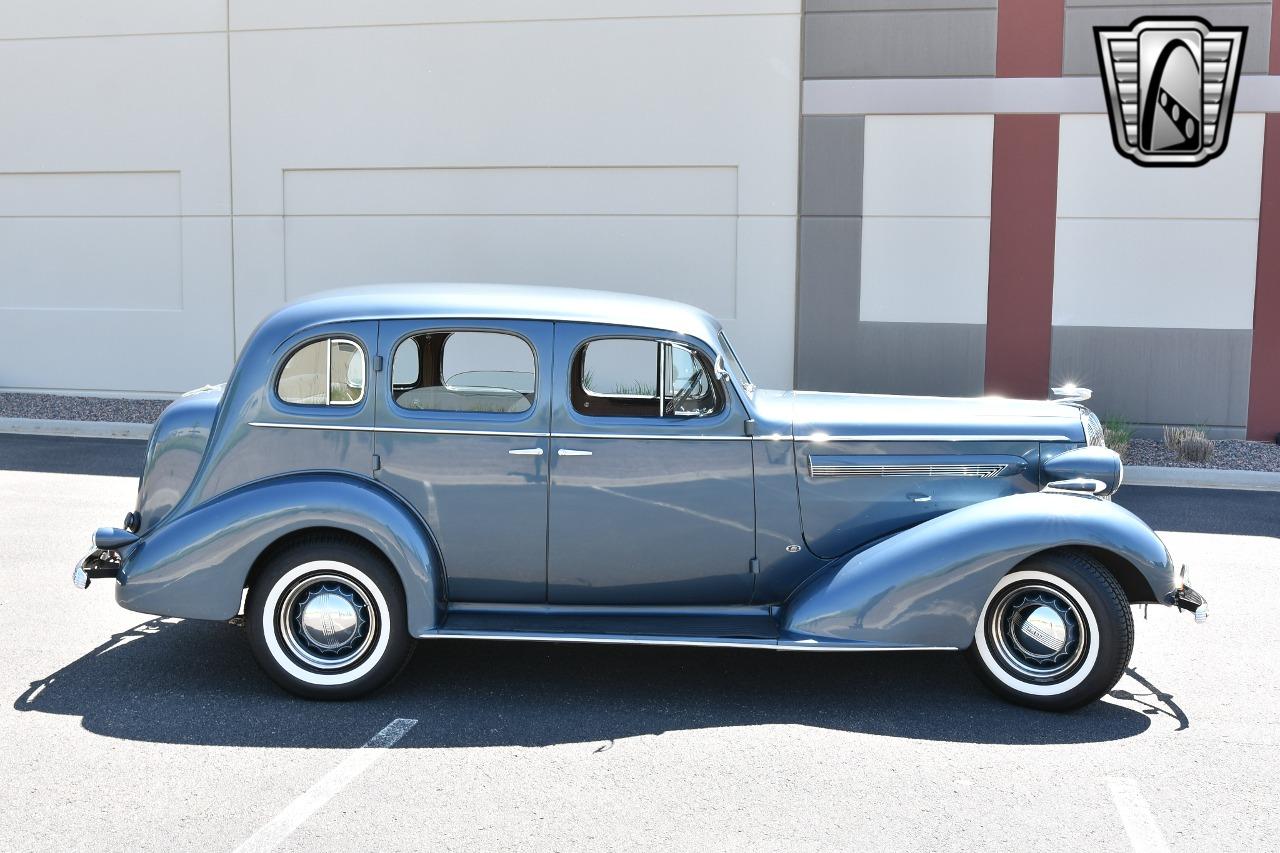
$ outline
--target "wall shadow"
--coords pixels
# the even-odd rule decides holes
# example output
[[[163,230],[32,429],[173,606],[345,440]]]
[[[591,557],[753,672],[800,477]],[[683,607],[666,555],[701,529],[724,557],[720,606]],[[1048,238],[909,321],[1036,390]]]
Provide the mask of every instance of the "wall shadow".
[[[233,623],[153,619],[122,633],[54,673],[37,679],[13,703],[17,711],[80,716],[86,729],[109,737],[161,743],[271,747],[356,747],[396,716],[422,720],[401,742],[402,747],[534,746],[594,742],[680,730],[768,724],[793,724],[911,739],[992,744],[1064,744],[1109,741],[1136,736],[1150,727],[1152,717],[1138,709],[1100,702],[1070,714],[1043,713],[1003,703],[980,685],[955,653],[820,654],[741,650],[446,640],[421,641],[407,670],[388,688],[362,701],[345,703],[310,702],[287,695],[267,679],[252,659],[243,628]]]
[[[1280,492],[1136,486],[1124,486],[1115,495],[1115,502],[1128,509],[1156,530],[1218,534],[1280,537]]]
[[[139,477],[143,467],[147,442],[143,440],[95,438],[43,435],[0,434],[0,471],[17,471]]]

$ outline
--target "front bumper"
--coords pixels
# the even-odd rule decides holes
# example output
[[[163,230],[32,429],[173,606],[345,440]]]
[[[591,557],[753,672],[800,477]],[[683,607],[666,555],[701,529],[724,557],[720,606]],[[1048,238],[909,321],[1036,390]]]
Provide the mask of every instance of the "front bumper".
[[[73,584],[80,589],[87,589],[93,579],[110,578],[117,577],[123,564],[121,556],[117,551],[96,548],[75,565],[73,572]]]
[[[1199,593],[1190,587],[1185,585],[1168,595],[1166,603],[1179,609],[1193,613],[1196,624],[1203,624],[1209,618],[1207,600]]]

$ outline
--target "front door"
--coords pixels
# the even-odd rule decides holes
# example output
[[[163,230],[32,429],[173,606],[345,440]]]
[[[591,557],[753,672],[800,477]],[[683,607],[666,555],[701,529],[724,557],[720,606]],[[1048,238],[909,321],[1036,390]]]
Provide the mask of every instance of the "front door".
[[[411,502],[428,524],[441,553],[449,600],[465,602],[540,603],[545,602],[548,466],[553,326],[548,322],[423,320],[380,322],[379,349],[383,365],[378,388],[374,452],[381,458],[377,479]]]
[[[734,391],[714,376],[713,356],[701,343],[672,333],[566,323],[555,324],[555,409],[552,416],[550,509],[548,539],[548,601],[554,604],[670,605],[734,605],[751,601],[755,529],[751,441],[744,433],[745,413]]]

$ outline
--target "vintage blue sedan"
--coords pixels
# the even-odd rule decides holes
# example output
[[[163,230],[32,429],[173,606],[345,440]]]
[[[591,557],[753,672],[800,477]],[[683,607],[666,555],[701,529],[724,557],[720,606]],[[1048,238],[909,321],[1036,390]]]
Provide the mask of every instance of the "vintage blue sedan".
[[[111,577],[118,603],[132,611],[222,621],[243,613],[253,654],[269,675],[287,690],[313,698],[351,698],[386,684],[405,666],[417,637],[665,644],[824,651],[963,650],[985,683],[1009,700],[1044,709],[1070,709],[1095,700],[1114,686],[1130,658],[1134,637],[1131,604],[1163,603],[1206,617],[1205,605],[1156,533],[1107,497],[1121,485],[1122,467],[1093,413],[1072,401],[930,398],[763,390],[754,386],[719,323],[700,309],[653,298],[557,288],[433,283],[334,292],[286,306],[265,320],[248,341],[226,385],[192,391],[167,408],[152,431],[136,507],[121,527],[98,529],[93,550],[73,571],[77,586]]]

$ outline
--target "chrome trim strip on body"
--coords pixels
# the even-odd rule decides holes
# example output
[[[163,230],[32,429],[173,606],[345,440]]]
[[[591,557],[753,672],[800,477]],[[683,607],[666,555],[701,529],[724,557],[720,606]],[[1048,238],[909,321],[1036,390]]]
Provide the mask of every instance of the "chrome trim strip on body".
[[[417,433],[448,435],[475,435],[520,437],[533,439],[549,437],[547,433],[518,431],[469,430],[422,428],[378,427],[355,425],[312,424],[268,422],[250,422],[248,426],[270,428],[327,430],[353,431],[364,432]]]
[[[953,434],[933,435],[919,434],[863,435],[828,435],[820,433],[815,433],[808,435],[794,435],[796,441],[826,442],[831,441],[886,442],[991,442],[1028,441],[1043,442],[1060,441],[1066,442],[1078,440],[1061,435],[999,435]],[[756,438],[770,438],[770,436],[759,436]]]
[[[929,646],[878,646],[808,641],[738,638],[688,637],[653,635],[574,634],[551,632],[492,632],[443,628],[417,635],[419,639],[461,639],[610,644],[751,648],[783,651],[868,652],[923,651],[958,651],[957,647]]]
[[[505,436],[531,438],[555,438],[579,440],[594,439],[694,440],[707,441],[751,441],[749,436],[719,436],[674,434],[662,435],[597,433],[558,433],[515,431],[443,429],[421,427],[381,427],[357,425],[269,422],[250,422],[249,426],[267,428],[356,431],[364,432],[414,433],[453,435]]]
[[[731,441],[774,441],[791,438],[797,441],[826,442],[847,441],[870,442],[937,442],[1056,441],[1069,442],[1077,440],[1061,435],[914,435],[906,434],[884,435],[827,435],[819,433],[803,436],[775,434],[749,436],[725,435],[579,433],[445,429],[421,427],[383,427],[352,425],[270,422],[249,422],[251,427],[376,432],[503,436],[538,438],[668,440]]]
[[[678,439],[706,441],[745,441],[750,440],[750,436],[733,436],[667,434],[669,435],[593,433],[562,433],[552,432],[549,437],[578,440],[597,439],[672,440]]]
[[[889,464],[885,465],[867,464],[817,463],[814,456],[809,457],[809,471],[811,477],[967,477],[989,478],[997,477],[1009,467],[1006,463],[968,464]]]

